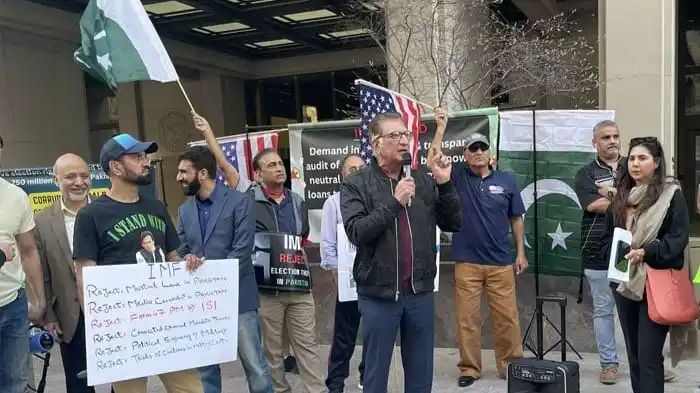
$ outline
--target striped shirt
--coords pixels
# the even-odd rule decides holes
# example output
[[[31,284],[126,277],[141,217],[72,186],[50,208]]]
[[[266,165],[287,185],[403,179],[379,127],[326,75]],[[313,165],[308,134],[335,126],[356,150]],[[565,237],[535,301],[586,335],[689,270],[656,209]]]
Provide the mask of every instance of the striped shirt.
[[[602,197],[598,193],[598,189],[602,187],[614,187],[617,176],[617,172],[597,157],[596,159],[579,170],[575,179],[575,190],[581,204],[583,211],[581,227],[581,251],[583,267],[586,269],[597,270],[607,270],[609,264],[600,256],[600,240],[605,229],[605,214],[590,212],[586,210],[589,205]]]

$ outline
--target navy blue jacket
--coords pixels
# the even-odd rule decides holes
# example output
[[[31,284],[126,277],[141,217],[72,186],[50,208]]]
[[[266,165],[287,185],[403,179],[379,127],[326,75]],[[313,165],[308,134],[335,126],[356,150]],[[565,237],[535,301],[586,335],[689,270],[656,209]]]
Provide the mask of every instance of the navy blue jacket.
[[[241,192],[219,185],[220,189],[213,203],[204,238],[201,233],[197,205],[194,197],[190,197],[179,209],[177,231],[181,244],[178,253],[182,256],[189,254],[203,256],[208,260],[225,259],[239,259],[239,314],[258,309],[258,291],[251,257],[254,244],[255,220],[252,214],[252,201]]]

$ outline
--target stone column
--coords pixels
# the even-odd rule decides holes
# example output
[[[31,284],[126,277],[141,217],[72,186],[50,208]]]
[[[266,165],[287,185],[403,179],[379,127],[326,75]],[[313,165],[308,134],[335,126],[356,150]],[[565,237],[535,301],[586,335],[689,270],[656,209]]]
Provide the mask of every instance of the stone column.
[[[601,108],[616,110],[616,121],[620,124],[625,153],[630,138],[637,136],[655,136],[659,138],[666,152],[667,168],[670,174],[677,172],[672,164],[676,151],[676,65],[677,59],[676,36],[676,1],[640,0],[599,0],[600,20],[599,24],[600,60],[600,100]]]

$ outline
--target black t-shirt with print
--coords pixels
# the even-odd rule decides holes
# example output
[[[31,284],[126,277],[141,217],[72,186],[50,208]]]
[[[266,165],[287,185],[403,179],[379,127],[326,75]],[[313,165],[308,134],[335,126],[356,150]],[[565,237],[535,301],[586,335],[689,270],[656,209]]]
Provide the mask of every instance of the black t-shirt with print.
[[[177,249],[179,245],[179,239],[165,207],[161,202],[141,196],[138,202],[132,203],[122,203],[103,195],[86,206],[78,213],[75,224],[73,259],[78,260],[94,260],[99,265],[133,264],[137,262],[137,256],[142,250],[153,251],[154,246],[157,253],[162,249],[165,254]],[[142,233],[144,237],[142,242]]]

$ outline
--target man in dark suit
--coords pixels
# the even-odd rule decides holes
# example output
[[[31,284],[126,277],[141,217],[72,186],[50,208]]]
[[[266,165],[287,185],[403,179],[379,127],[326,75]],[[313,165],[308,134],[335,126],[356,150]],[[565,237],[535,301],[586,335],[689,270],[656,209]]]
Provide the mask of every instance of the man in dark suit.
[[[54,179],[61,192],[61,198],[35,216],[35,232],[44,278],[45,295],[47,300],[46,321],[46,329],[54,334],[59,341],[65,376],[66,391],[73,393],[95,392],[92,387],[88,387],[86,379],[77,379],[78,372],[86,369],[86,354],[84,328],[84,318],[78,298],[72,255],[74,226],[78,211],[89,203],[88,193],[91,187],[90,173],[87,164],[81,157],[69,153],[58,158],[54,166]]]
[[[207,147],[197,146],[186,149],[179,157],[177,181],[183,186],[183,192],[190,198],[179,208],[177,231],[182,245],[178,251],[181,256],[191,255],[208,259],[239,259],[239,291],[238,354],[244,368],[248,382],[248,388],[251,393],[273,393],[269,369],[263,354],[257,313],[258,303],[258,291],[251,258],[254,243],[255,221],[251,215],[252,201],[243,193],[215,183],[217,167],[215,157]],[[219,365],[210,365],[199,369],[205,393],[221,393],[221,371]]]

